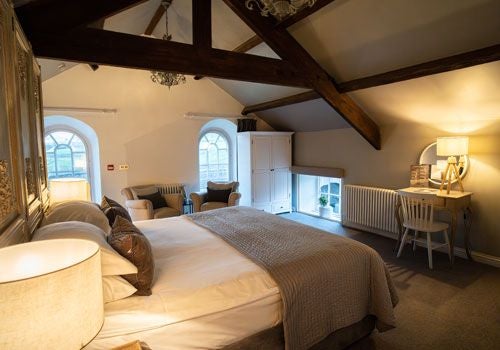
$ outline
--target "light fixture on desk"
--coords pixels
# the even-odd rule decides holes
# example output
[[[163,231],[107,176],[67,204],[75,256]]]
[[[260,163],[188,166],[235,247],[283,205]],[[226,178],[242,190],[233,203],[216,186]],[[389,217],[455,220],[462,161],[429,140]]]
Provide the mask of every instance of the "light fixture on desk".
[[[459,169],[463,168],[465,159],[468,154],[468,150],[469,138],[465,136],[455,136],[451,137],[437,137],[437,156],[448,156],[447,164],[440,186],[440,191],[442,191],[446,183],[447,186],[447,193],[449,194],[451,189],[451,185],[454,178],[456,178],[462,193],[464,191],[462,183]],[[457,161],[456,156],[459,156],[458,167],[457,166]]]
[[[86,179],[78,178],[61,178],[59,179],[53,179],[49,180],[50,198],[51,204],[67,201],[76,200],[90,201],[90,187],[88,182]]]
[[[0,249],[0,349],[80,349],[90,342],[101,329],[104,319],[100,250],[96,243],[79,239],[52,239],[19,244]]]

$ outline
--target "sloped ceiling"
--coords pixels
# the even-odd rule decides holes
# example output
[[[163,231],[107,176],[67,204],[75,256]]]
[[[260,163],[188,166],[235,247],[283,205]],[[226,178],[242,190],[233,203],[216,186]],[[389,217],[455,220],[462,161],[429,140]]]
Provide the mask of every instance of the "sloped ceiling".
[[[336,0],[302,21],[289,28],[290,32],[317,61],[339,82],[371,75],[493,45],[500,43],[500,0],[376,0]],[[411,120],[423,122],[447,122],[451,119],[465,122],[475,119],[500,120],[500,62],[495,62],[465,69],[348,93],[379,125],[392,123],[402,120]],[[257,113],[260,117],[279,130],[310,131],[349,127],[341,117],[320,99]],[[213,47],[231,50],[255,34],[220,0],[212,0]],[[268,101],[306,91],[301,89],[269,85],[214,79],[212,80],[245,106]],[[151,0],[106,20],[105,29],[136,34],[142,33],[159,5],[160,0]],[[191,24],[191,1],[176,0],[169,11],[169,28],[174,40],[188,43],[192,41]],[[266,44],[262,44],[251,50],[253,54],[276,57]],[[160,38],[164,32],[165,23],[163,18],[152,34]],[[42,71],[47,70],[48,64],[42,59]],[[50,72],[44,72],[44,78],[50,77]]]

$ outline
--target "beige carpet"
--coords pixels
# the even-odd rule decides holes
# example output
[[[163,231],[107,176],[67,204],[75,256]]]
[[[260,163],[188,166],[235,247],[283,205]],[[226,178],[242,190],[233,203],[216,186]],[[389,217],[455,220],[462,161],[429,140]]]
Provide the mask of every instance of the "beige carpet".
[[[368,341],[364,341],[356,348],[393,350],[406,349],[434,349],[465,350],[500,349],[500,269],[458,258],[453,268],[449,265],[447,255],[434,252],[434,270],[427,269],[427,251],[423,248],[417,248],[415,256],[409,246],[405,249],[401,258],[397,259],[393,251],[395,241],[377,235],[344,228],[337,223],[297,213],[281,215],[283,217],[301,222],[330,232],[344,235],[362,242],[372,247],[381,254],[389,268],[399,295],[400,301],[396,308],[397,328],[384,333],[374,332]]]

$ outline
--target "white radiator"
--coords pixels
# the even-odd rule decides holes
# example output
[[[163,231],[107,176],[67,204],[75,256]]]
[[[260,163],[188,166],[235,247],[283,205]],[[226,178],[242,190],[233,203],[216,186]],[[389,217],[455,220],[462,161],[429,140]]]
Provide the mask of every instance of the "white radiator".
[[[343,225],[392,237],[398,234],[398,228],[397,221],[395,217],[395,207],[397,200],[397,192],[393,190],[378,188],[353,185],[345,185],[343,189],[343,200],[342,221]]]
[[[161,194],[173,194],[180,193],[184,195],[185,198],[185,193],[184,184],[179,183],[175,183],[173,184],[157,184],[154,186],[158,188],[158,189]]]

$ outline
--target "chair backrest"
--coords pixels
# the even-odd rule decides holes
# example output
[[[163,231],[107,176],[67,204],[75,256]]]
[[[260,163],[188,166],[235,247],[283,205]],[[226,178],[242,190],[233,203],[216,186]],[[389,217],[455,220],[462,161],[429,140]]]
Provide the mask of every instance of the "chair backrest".
[[[238,181],[228,182],[216,182],[208,181],[207,183],[207,187],[211,189],[218,190],[225,190],[230,188],[233,192],[237,192],[239,187],[239,183]]]
[[[135,189],[145,189],[151,187],[156,187],[161,194],[173,194],[178,193],[182,194],[185,199],[186,197],[185,188],[184,190],[185,185],[180,183],[175,183],[173,184],[159,184],[141,185],[128,187],[121,190],[121,194],[128,200],[136,199],[132,190]]]
[[[417,227],[423,229],[430,228],[433,222],[435,196],[431,194],[410,193],[406,192],[398,192],[401,203],[401,206],[404,226]]]

